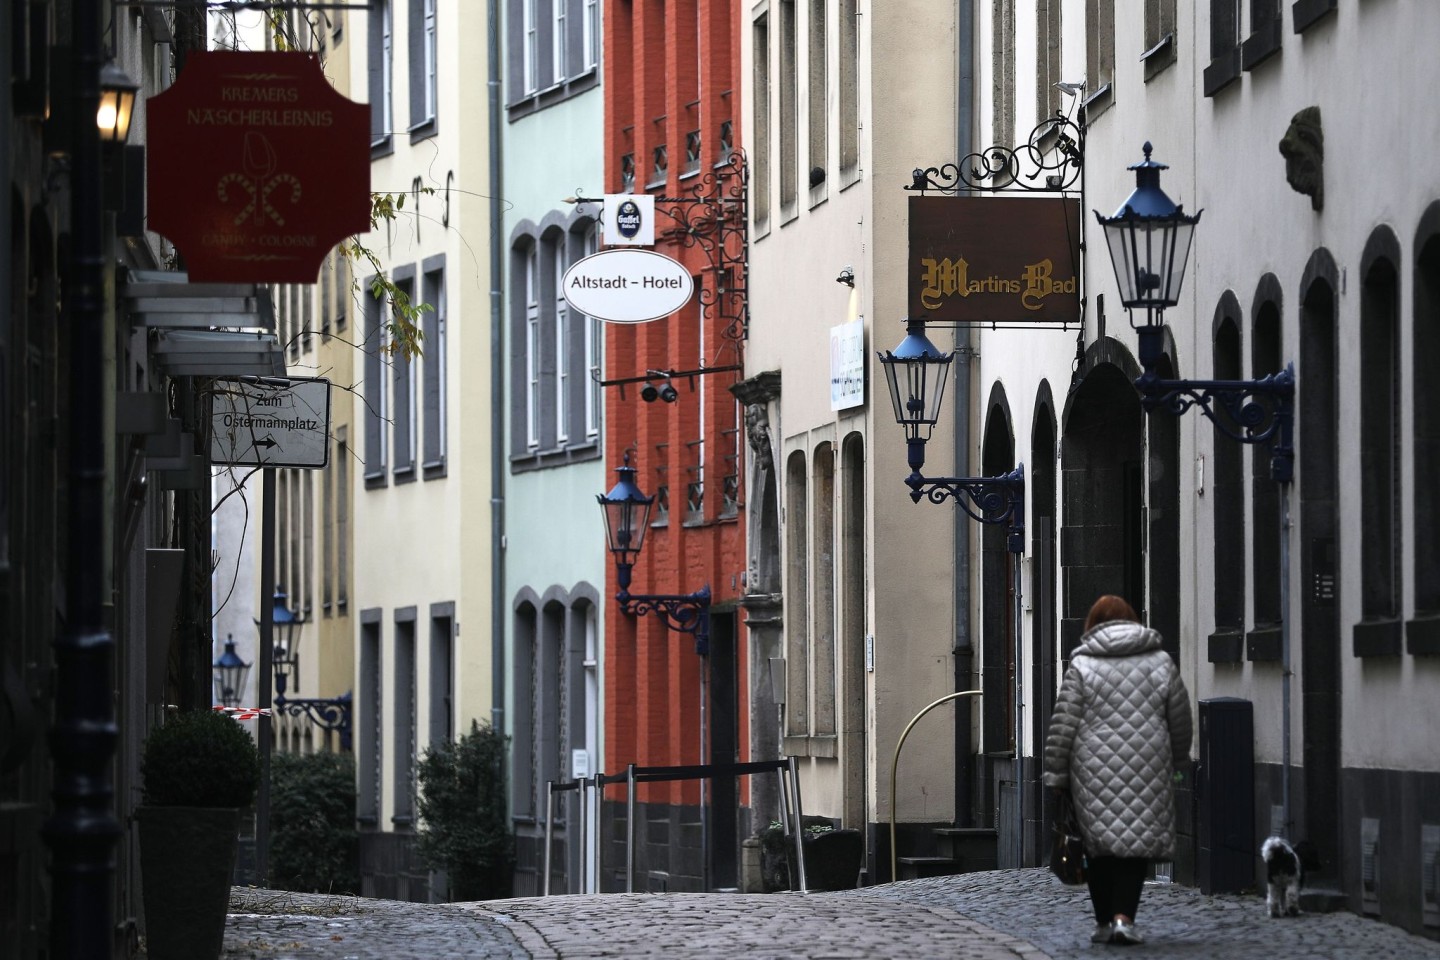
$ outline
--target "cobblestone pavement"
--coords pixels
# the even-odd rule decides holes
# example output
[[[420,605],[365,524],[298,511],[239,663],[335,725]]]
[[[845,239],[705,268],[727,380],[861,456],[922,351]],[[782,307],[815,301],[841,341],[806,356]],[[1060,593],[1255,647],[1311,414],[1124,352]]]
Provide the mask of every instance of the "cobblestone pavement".
[[[1088,943],[1091,921],[1084,889],[1059,886],[1043,868],[917,880],[837,893],[756,895],[642,894],[517,899],[457,905],[430,905],[235,888],[226,938],[225,960],[395,960],[402,958],[536,958],[666,958],[670,960],[817,958],[963,958],[967,960],[1087,960],[1108,955],[1160,958],[1251,960],[1440,960],[1440,943],[1412,936],[1395,927],[1349,913],[1311,914],[1288,920],[1269,920],[1260,896],[1204,896],[1192,887],[1147,884],[1137,922],[1148,943],[1130,950]]]
[[[947,909],[1024,938],[1054,960],[1121,955],[1128,957],[1252,960],[1440,960],[1440,942],[1413,936],[1394,926],[1348,912],[1304,914],[1298,918],[1270,919],[1262,895],[1204,895],[1196,888],[1172,884],[1147,884],[1136,916],[1137,928],[1148,942],[1142,947],[1127,949],[1088,943],[1094,923],[1085,887],[1063,887],[1043,868],[969,874],[889,884],[846,893],[850,896],[894,898]]]

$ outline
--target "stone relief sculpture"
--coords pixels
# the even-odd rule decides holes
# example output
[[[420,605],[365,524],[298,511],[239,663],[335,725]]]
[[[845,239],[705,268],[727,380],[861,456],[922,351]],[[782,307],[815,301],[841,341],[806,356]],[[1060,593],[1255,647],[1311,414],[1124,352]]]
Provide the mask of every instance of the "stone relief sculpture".
[[[1309,106],[1296,113],[1279,145],[1280,152],[1286,161],[1286,179],[1295,191],[1311,197],[1312,209],[1318,212],[1323,209],[1323,133],[1319,106]]]
[[[755,459],[755,464],[758,469],[770,471],[773,461],[768,415],[765,403],[752,403],[747,405],[745,414],[747,437]]]

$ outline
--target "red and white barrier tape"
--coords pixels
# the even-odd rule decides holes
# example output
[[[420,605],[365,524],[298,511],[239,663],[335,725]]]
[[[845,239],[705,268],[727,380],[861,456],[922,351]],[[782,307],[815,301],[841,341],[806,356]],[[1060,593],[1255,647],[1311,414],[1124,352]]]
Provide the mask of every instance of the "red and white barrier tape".
[[[262,716],[270,716],[271,712],[269,708],[243,707],[230,707],[216,704],[212,709],[229,715],[237,721],[252,720]]]

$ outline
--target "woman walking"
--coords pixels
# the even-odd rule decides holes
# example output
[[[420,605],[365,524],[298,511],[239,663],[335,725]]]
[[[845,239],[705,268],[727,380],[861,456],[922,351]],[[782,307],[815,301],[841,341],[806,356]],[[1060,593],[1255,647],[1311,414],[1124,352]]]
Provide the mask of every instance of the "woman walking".
[[[1188,759],[1192,738],[1192,723],[1188,693],[1173,659],[1161,648],[1160,634],[1138,623],[1134,609],[1123,598],[1105,594],[1092,606],[1060,691],[1044,749],[1045,786],[1070,793],[1085,842],[1089,888],[1097,926],[1090,940],[1096,943],[1143,944],[1134,922],[1149,862],[1172,859],[1175,845],[1174,778],[1177,766]]]

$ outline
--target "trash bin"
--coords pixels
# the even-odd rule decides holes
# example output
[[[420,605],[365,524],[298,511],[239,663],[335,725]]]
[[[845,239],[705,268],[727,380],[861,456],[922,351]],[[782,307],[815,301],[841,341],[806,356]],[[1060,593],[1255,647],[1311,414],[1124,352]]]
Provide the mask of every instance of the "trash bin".
[[[1237,892],[1254,886],[1257,852],[1254,831],[1254,751],[1253,706],[1250,701],[1230,696],[1199,700],[1199,757],[1195,780],[1198,852],[1196,868],[1199,885],[1203,893]]]

